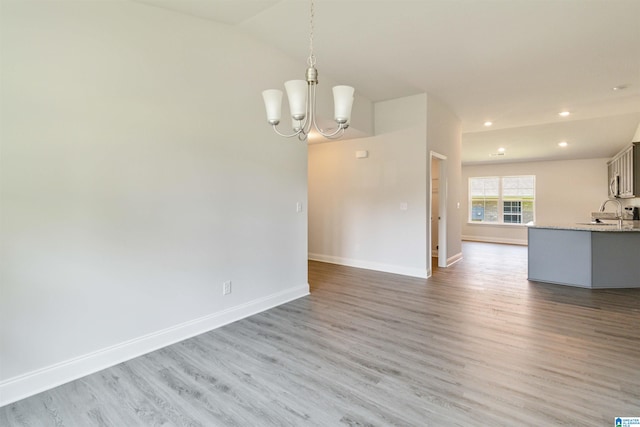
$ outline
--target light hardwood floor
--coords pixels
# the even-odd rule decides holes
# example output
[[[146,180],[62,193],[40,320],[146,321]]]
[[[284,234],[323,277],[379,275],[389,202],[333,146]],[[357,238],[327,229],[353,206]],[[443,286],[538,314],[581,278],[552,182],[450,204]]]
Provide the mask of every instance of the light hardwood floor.
[[[161,425],[246,426],[556,426],[613,426],[614,416],[640,416],[640,289],[614,290],[590,290],[527,282],[526,247],[465,242],[463,248],[464,260],[447,269],[435,269],[433,278],[426,280],[314,262],[308,266],[312,295],[1,408],[0,426],[136,426]]]

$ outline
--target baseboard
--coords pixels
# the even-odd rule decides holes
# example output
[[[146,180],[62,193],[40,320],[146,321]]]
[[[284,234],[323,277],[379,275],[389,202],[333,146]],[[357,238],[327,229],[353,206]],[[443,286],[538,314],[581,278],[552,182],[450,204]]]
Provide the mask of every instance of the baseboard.
[[[309,284],[298,286],[215,313],[109,347],[72,359],[15,377],[0,382],[0,407],[115,365],[161,348],[209,331],[269,309],[309,294]]]
[[[452,265],[461,260],[462,260],[463,256],[461,252],[447,258],[447,264],[446,262],[447,267],[451,266]]]
[[[420,278],[428,278],[427,269],[412,268],[408,267],[373,262],[332,256],[328,255],[309,253],[308,256],[309,260],[317,261],[347,266],[378,271]]]
[[[489,237],[469,236],[463,235],[462,238],[463,241],[470,241],[490,243],[509,244],[516,245],[520,245],[527,246],[529,242],[525,239],[519,239],[499,238]]]

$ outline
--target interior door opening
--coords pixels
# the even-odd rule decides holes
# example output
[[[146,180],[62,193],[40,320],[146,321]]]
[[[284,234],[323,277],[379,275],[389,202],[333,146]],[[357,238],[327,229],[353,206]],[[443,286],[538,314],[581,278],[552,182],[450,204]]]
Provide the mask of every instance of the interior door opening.
[[[431,151],[430,158],[430,186],[429,203],[430,211],[428,252],[429,256],[429,270],[434,264],[441,268],[447,267],[447,229],[446,225],[447,221],[447,217],[446,213],[447,201],[446,156]],[[437,264],[433,261],[437,257]]]

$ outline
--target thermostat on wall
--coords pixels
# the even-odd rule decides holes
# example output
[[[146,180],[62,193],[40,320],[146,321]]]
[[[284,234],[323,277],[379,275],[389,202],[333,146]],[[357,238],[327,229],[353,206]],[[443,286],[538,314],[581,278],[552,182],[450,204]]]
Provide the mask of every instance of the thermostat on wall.
[[[368,156],[368,151],[364,150],[360,151],[356,151],[356,158],[359,159],[367,158]]]

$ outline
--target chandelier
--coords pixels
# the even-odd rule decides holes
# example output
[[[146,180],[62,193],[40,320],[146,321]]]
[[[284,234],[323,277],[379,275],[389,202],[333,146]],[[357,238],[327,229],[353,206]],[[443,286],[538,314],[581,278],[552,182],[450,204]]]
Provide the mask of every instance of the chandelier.
[[[354,87],[341,85],[333,87],[334,105],[334,119],[338,126],[334,131],[324,132],[316,122],[316,87],[318,83],[318,72],[315,67],[316,59],[313,50],[314,13],[314,0],[310,1],[310,52],[307,61],[308,67],[306,71],[305,80],[291,80],[284,83],[287,94],[292,121],[292,133],[288,134],[280,132],[277,127],[280,122],[283,91],[276,89],[270,89],[262,92],[266,110],[268,123],[272,125],[274,131],[279,135],[285,137],[298,137],[302,142],[306,140],[312,128],[321,135],[327,138],[336,139],[341,137],[349,126],[352,107],[354,99]]]

